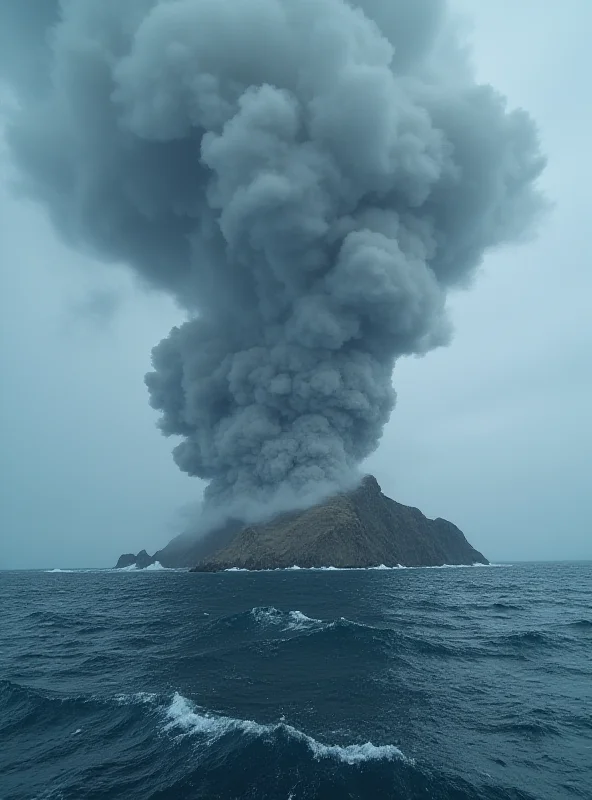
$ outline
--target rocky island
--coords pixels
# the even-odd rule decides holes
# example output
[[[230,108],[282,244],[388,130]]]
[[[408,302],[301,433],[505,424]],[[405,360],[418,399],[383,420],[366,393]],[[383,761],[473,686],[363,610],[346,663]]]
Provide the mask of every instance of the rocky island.
[[[158,562],[164,567],[189,567],[192,571],[211,572],[232,569],[262,570],[298,566],[303,568],[320,567],[356,568],[379,566],[425,566],[487,564],[487,559],[470,545],[461,531],[452,522],[439,518],[430,521],[418,509],[397,503],[383,494],[374,476],[366,476],[357,488],[332,497],[306,510],[283,514],[265,523],[247,526],[235,521],[199,540],[187,535],[178,536],[151,557],[143,550],[136,556],[127,553],[119,558],[117,568],[134,566],[144,568]]]

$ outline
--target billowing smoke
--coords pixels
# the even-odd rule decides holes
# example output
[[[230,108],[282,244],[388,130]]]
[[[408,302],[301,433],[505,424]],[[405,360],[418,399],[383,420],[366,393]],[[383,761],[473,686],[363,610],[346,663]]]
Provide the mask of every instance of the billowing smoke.
[[[450,334],[445,305],[448,289],[467,285],[487,250],[520,238],[544,205],[535,183],[543,168],[535,127],[525,111],[508,111],[504,98],[489,86],[475,84],[462,41],[458,41],[445,3],[436,0],[63,0],[1,0],[0,65],[20,98],[10,122],[9,140],[27,192],[46,206],[61,235],[103,260],[128,263],[145,283],[174,295],[189,317],[153,350],[153,371],[146,376],[152,406],[161,412],[162,433],[182,437],[173,454],[181,470],[208,480],[207,501],[228,511],[295,504],[345,484],[376,446],[396,400],[390,377],[397,358],[447,344]]]

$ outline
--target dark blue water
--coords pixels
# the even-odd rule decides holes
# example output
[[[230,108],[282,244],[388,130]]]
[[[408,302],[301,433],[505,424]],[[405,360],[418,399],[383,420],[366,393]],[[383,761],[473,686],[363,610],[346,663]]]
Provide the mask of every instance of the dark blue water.
[[[0,800],[112,800],[181,800],[192,798],[293,798],[435,798],[439,800],[592,798],[592,564],[524,564],[497,568],[201,574],[157,572],[0,573]]]

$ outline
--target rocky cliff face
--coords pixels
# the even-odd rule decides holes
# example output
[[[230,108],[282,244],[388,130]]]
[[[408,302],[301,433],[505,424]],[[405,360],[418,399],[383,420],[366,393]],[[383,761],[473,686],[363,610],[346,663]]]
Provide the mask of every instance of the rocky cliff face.
[[[142,550],[137,555],[131,554],[133,553],[124,554],[120,556],[116,565],[115,569],[128,568],[133,565],[139,569],[143,569],[149,566],[159,559],[149,555],[146,550]]]
[[[127,568],[131,566],[135,566],[136,562],[137,556],[132,553],[122,554],[119,558],[115,567],[117,569]]]
[[[245,527],[235,522],[199,541],[183,536],[178,537],[151,558],[143,551],[137,557],[129,554],[121,557],[117,566],[128,566],[130,557],[140,567],[158,561],[165,567],[193,567],[195,571],[217,571],[231,568],[262,569],[333,566],[342,567],[397,566],[436,566],[444,564],[488,563],[486,558],[469,544],[461,531],[453,524],[443,519],[429,520],[417,509],[399,504],[384,495],[374,477],[368,475],[357,489],[331,498],[307,510],[282,515],[267,523]]]
[[[488,563],[483,555],[471,547],[460,530],[451,523],[441,519],[429,520],[417,509],[399,504],[382,494],[376,479],[368,475],[357,489],[334,497],[306,511],[284,515],[266,524],[244,528],[227,546],[202,559],[194,569],[201,571],[215,571],[234,567],[252,569],[269,569],[294,566],[309,567],[333,566],[342,567],[397,566],[433,566],[447,564]]]

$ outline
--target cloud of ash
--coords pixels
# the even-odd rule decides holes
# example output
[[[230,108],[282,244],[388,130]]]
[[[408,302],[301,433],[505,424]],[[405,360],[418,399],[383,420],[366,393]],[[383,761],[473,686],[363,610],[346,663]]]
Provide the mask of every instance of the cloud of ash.
[[[164,0],[4,0],[0,5],[0,70],[20,99],[7,136],[26,191],[46,207],[57,229],[69,242],[105,261],[124,261],[147,284],[173,294],[189,318],[157,346],[146,382],[163,434],[182,437],[173,454],[180,469],[209,481],[206,504],[225,513],[254,517],[264,508],[297,506],[355,480],[358,466],[376,447],[396,400],[390,377],[397,358],[445,345],[451,336],[445,306],[448,289],[467,286],[487,250],[522,238],[544,205],[535,183],[544,167],[534,124],[523,110],[510,110],[494,88],[476,83],[444,1],[432,0]]]

